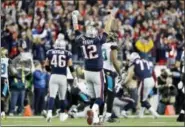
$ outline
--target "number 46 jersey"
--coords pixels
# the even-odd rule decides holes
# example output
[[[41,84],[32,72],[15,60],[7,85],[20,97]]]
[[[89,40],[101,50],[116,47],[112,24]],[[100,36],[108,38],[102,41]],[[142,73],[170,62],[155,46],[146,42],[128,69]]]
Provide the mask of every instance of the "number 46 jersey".
[[[53,74],[66,75],[67,73],[67,69],[68,61],[72,56],[72,54],[68,51],[64,49],[50,49],[52,50],[48,50],[46,54],[47,58],[48,58],[51,68],[51,74]]]
[[[78,47],[79,45],[82,49],[85,60],[85,70],[90,71],[100,71],[103,69],[103,65],[102,48],[102,44],[106,42],[107,34],[105,33],[103,33],[102,37],[98,36],[97,36],[94,38],[90,38],[83,35],[78,31],[76,31],[76,43],[78,43]]]
[[[8,78],[8,69],[9,59],[7,58],[1,58],[1,77],[6,78]]]

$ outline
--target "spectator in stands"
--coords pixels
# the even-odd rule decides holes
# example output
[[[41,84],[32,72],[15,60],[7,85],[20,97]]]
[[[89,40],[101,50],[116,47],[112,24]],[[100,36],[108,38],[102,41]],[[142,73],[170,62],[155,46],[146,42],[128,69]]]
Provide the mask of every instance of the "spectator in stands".
[[[44,99],[47,93],[48,83],[49,75],[43,70],[39,61],[35,61],[35,71],[33,73],[33,77],[34,93],[34,108],[35,112],[34,110],[35,115],[37,115],[41,114],[42,111],[45,107],[45,101]]]
[[[21,38],[19,40],[18,44],[18,48],[20,52],[31,52],[31,42],[28,37],[27,38],[26,32],[22,32],[21,34]]]
[[[10,106],[9,115],[12,116],[15,114],[22,114],[24,107],[25,90],[25,75],[23,69],[24,71],[23,66],[19,71],[12,66],[14,65],[11,65],[11,69],[10,69],[11,74],[10,81],[10,93],[11,91]],[[15,108],[18,104],[18,108],[16,112]]]

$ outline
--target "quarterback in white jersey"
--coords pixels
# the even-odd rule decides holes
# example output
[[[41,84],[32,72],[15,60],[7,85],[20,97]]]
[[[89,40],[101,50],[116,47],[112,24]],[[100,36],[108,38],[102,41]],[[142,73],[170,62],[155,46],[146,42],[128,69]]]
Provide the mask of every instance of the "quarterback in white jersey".
[[[109,39],[107,43],[103,44],[102,49],[102,54],[104,60],[103,65],[105,77],[105,100],[107,104],[107,108],[105,118],[104,116],[104,121],[113,122],[115,121],[111,118],[111,116],[113,103],[114,97],[115,77],[116,79],[117,73],[120,77],[121,75],[119,65],[117,58],[118,47],[116,42],[117,36],[115,33],[110,33]]]
[[[2,48],[1,49],[1,118],[4,119],[5,117],[5,99],[8,95],[9,90],[8,79],[8,72],[9,58],[6,57],[6,55],[8,51],[6,49]]]

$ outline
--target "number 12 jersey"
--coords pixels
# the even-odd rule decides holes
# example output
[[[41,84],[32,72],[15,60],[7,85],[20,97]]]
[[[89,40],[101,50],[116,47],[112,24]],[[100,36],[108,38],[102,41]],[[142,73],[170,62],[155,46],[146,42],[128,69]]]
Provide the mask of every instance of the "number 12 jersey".
[[[94,38],[90,38],[83,35],[78,31],[76,31],[76,43],[78,43],[78,47],[79,45],[82,49],[85,60],[85,70],[92,71],[100,71],[103,69],[103,65],[102,48],[102,44],[106,42],[107,34],[105,33],[103,33],[102,37],[98,36]]]

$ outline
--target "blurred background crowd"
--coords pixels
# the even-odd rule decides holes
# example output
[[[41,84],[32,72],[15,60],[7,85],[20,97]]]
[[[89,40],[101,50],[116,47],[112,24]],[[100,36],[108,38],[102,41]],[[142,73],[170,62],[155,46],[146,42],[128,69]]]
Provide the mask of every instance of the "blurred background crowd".
[[[182,56],[184,49],[185,40],[184,31],[185,22],[184,13],[185,8],[184,5],[184,1],[179,0],[153,1],[145,0],[141,1],[127,0],[123,1],[97,0],[72,0],[68,1],[60,0],[41,0],[43,1],[35,0],[2,0],[1,5],[1,46],[8,50],[8,58],[13,59],[21,53],[26,52],[30,52],[33,56],[33,60],[36,60],[36,65],[42,67],[44,61],[46,56],[46,51],[52,48],[58,34],[62,32],[65,36],[65,40],[68,42],[67,49],[71,51],[74,63],[83,65],[83,57],[80,50],[75,43],[75,34],[72,28],[71,12],[77,8],[81,14],[79,18],[79,26],[81,31],[85,31],[85,26],[90,23],[94,25],[101,34],[105,22],[108,17],[108,11],[115,7],[119,9],[115,17],[115,23],[112,29],[118,36],[118,42],[120,46],[119,57],[120,61],[127,61],[130,52],[137,51],[144,59],[150,59],[155,65],[166,65],[170,72],[170,77],[176,90],[172,93],[175,98],[172,104],[174,104],[177,114],[180,108],[179,108],[182,98],[180,91],[178,94],[178,84],[181,79],[182,70],[180,70],[182,65]],[[31,105],[33,109],[37,109],[35,113],[36,114],[42,111],[43,107],[36,108],[42,105],[45,93],[43,90],[47,90],[48,73],[44,71],[33,73],[33,81],[30,86],[22,85],[25,86],[22,90],[32,90],[34,86],[34,91],[26,95],[36,95],[43,96],[39,102],[33,104],[40,104],[38,105]],[[13,99],[16,97],[10,98],[10,110],[8,110],[11,114],[14,113],[15,106],[23,103],[25,94],[22,94],[21,98]],[[158,79],[161,85],[165,85],[168,77],[168,73],[161,71],[165,74],[163,79],[160,75]],[[33,85],[37,83],[37,79],[45,79],[39,87]],[[17,88],[13,88],[10,83],[10,92],[14,92]],[[160,91],[161,95],[164,94],[162,89]],[[37,88],[43,88],[38,91]],[[16,95],[15,92],[10,95]],[[22,113],[21,109],[18,113]]]

